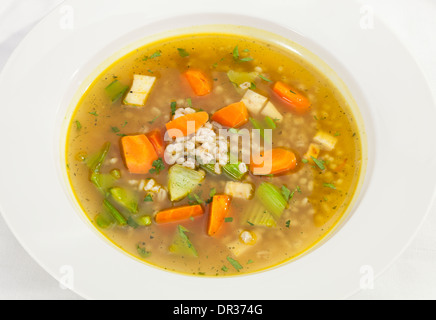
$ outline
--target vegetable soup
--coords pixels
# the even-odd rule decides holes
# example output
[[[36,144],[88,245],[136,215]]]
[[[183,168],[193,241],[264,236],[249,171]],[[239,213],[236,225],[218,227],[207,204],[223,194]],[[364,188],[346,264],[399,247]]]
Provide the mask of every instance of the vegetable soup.
[[[97,229],[115,245],[140,260],[163,269],[185,274],[205,276],[225,276],[245,274],[264,270],[299,257],[320,242],[336,226],[350,206],[358,185],[362,163],[362,147],[356,121],[346,100],[328,78],[298,55],[281,47],[252,38],[226,34],[196,34],[170,38],[149,44],[127,55],[106,69],[87,90],[77,106],[69,127],[66,152],[70,182],[78,202]]]

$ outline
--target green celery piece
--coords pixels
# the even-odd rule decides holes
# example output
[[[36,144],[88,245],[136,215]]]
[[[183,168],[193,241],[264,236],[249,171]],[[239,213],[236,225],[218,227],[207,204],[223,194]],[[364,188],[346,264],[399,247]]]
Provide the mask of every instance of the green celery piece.
[[[227,74],[230,81],[238,86],[246,82],[251,83],[255,82],[256,78],[258,77],[258,73],[256,72],[239,72],[231,70],[227,72]]]
[[[134,214],[138,212],[138,199],[136,195],[132,192],[127,190],[120,187],[114,187],[109,190],[114,200],[119,204]]]
[[[255,199],[248,208],[246,217],[246,221],[256,226],[263,226],[267,227],[272,228],[277,226],[277,222],[274,216],[269,212],[266,209],[259,200]]]
[[[205,165],[200,165],[200,168],[204,169],[207,172],[214,175],[218,175],[217,174],[215,171],[215,165],[213,164],[207,164]]]
[[[118,225],[123,226],[127,225],[127,221],[123,215],[106,199],[103,202],[104,208],[111,214],[113,218],[117,221]]]
[[[90,157],[88,157],[86,163],[90,170],[92,176],[92,173],[100,173],[101,168],[109,152],[111,146],[112,145],[108,142],[103,145],[103,146],[101,150],[97,153]]]
[[[169,170],[169,174],[168,187],[171,201],[177,201],[181,200],[187,196],[203,181],[205,177],[205,173],[201,171],[197,171],[192,169],[186,168],[180,165],[173,165]]]
[[[288,204],[281,193],[280,189],[274,185],[270,183],[262,183],[258,188],[256,193],[256,197],[262,204],[266,209],[269,212],[277,219],[279,219],[287,207]]]
[[[228,164],[223,167],[223,172],[228,176],[233,179],[241,182],[247,173],[242,173],[239,169],[239,167],[240,163],[236,164]]]
[[[120,99],[125,93],[129,88],[129,86],[126,86],[122,84],[119,80],[115,80],[105,88],[105,91],[107,95],[112,102],[113,103]]]
[[[198,253],[186,234],[186,233],[190,231],[180,225],[179,224],[177,232],[173,241],[173,242],[169,248],[170,252],[184,256],[198,257]]]

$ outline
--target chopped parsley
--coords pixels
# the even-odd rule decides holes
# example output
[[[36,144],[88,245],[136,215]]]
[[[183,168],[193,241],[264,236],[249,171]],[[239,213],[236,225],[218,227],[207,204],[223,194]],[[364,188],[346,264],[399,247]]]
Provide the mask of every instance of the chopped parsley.
[[[332,190],[336,190],[336,186],[334,184],[324,183],[324,185],[323,183],[324,187],[334,189]]]
[[[190,55],[185,49],[181,48],[177,48],[177,49],[179,53],[179,54],[182,58],[189,57]]]
[[[148,195],[144,198],[144,202],[153,202],[153,198],[151,194],[146,194]]]
[[[174,116],[177,108],[177,104],[174,100],[172,103],[171,101],[171,111],[173,116]]]
[[[305,165],[306,164],[309,162],[307,159],[302,159],[302,161]]]
[[[143,258],[147,258],[151,256],[151,252],[147,251],[144,247],[143,249],[139,244],[137,247],[137,251],[139,255]]]
[[[314,162],[319,168],[319,169],[323,170],[327,169],[325,167],[325,162],[322,160],[316,159],[315,157],[311,156],[311,157]]]
[[[76,128],[78,131],[81,130],[82,126],[80,122],[78,121],[76,121]]]
[[[291,220],[287,220],[289,221],[286,221],[286,227],[289,228],[290,228]]]
[[[227,259],[229,262],[238,272],[243,269],[243,268],[239,262],[235,260],[230,257],[227,257]]]
[[[114,133],[119,133],[120,131],[121,130],[117,127],[111,127],[111,128]]]
[[[187,99],[186,100],[186,101],[188,105],[188,107],[191,107],[192,109],[193,103],[192,105],[192,100],[193,99],[189,98]]]
[[[228,217],[223,220],[227,223],[229,223],[233,222],[233,218],[232,217]]]
[[[154,174],[154,173],[158,174],[163,170],[165,169],[165,166],[163,161],[162,158],[158,158],[160,159],[154,161],[153,164],[153,168],[149,170],[149,173]]]
[[[267,82],[271,82],[273,81],[267,78],[262,75],[259,75],[259,79],[260,78],[265,81]]]
[[[152,120],[148,122],[150,125],[154,124],[154,123],[160,116],[160,115],[156,117]]]
[[[94,112],[89,112],[89,114],[90,114],[97,117],[98,115],[96,111],[92,111]]]

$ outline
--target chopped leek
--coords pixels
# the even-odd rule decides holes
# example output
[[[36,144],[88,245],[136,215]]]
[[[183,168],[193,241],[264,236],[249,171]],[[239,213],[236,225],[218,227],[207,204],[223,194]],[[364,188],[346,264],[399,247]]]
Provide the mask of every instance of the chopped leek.
[[[125,93],[129,88],[129,87],[122,84],[119,80],[115,80],[105,88],[105,91],[107,95],[112,102],[113,103],[120,99]]]
[[[93,184],[104,194],[106,194],[109,189],[114,186],[114,184],[117,179],[115,178],[110,174],[104,174],[93,172],[90,179]]]
[[[180,225],[179,224],[177,232],[173,241],[169,249],[170,252],[178,254],[185,256],[198,257],[198,254],[195,248],[190,240],[186,234],[186,233],[190,231]]]
[[[115,201],[122,206],[128,210],[132,213],[137,213],[138,209],[138,200],[136,196],[131,192],[127,190],[120,187],[115,187],[110,189],[110,193]]]
[[[168,187],[171,201],[177,201],[181,200],[187,196],[204,180],[205,176],[205,172],[201,171],[198,171],[184,167],[180,165],[175,165],[170,168],[169,173],[169,178]]]
[[[256,72],[250,72],[252,73],[246,72],[239,72],[231,70],[227,72],[227,74],[230,81],[238,86],[239,86],[244,83],[251,83],[255,82],[256,77],[257,79],[258,73]]]
[[[281,193],[280,189],[274,185],[270,183],[262,183],[258,188],[256,194],[256,198],[261,202],[268,212],[270,212],[276,219],[280,218],[286,208],[288,204]]]
[[[228,164],[223,167],[223,171],[226,175],[235,180],[240,181],[244,178],[247,173],[247,172],[244,173],[240,171],[239,167],[240,163],[236,163],[238,164]]]
[[[267,211],[260,201],[256,200],[254,200],[251,205],[248,209],[248,213],[246,217],[246,220],[250,222],[252,224],[256,226],[276,227],[277,226],[277,222],[275,218],[272,214]]]

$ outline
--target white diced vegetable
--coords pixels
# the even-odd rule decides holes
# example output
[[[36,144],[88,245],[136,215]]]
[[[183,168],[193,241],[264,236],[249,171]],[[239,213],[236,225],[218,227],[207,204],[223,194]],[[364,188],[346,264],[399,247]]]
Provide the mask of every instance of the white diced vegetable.
[[[263,116],[267,116],[273,119],[277,122],[281,122],[283,120],[283,116],[277,109],[272,102],[268,102],[265,107],[261,112],[261,113]]]
[[[259,114],[266,104],[268,100],[269,99],[251,90],[247,90],[246,94],[244,96],[241,101],[245,104],[248,110],[254,114]]]
[[[225,190],[225,194],[226,194],[235,198],[239,198],[248,200],[252,198],[253,197],[254,189],[252,184],[248,183],[232,182],[230,181],[226,183]]]
[[[149,95],[156,81],[156,77],[153,77],[141,75],[134,75],[134,78],[132,86],[124,101],[125,105],[140,106],[144,106]]]
[[[321,147],[321,148],[325,150],[330,151],[334,149],[337,142],[337,138],[336,138],[331,135],[324,132],[320,132],[314,137],[314,141],[318,143]]]

